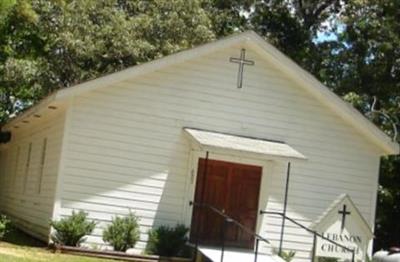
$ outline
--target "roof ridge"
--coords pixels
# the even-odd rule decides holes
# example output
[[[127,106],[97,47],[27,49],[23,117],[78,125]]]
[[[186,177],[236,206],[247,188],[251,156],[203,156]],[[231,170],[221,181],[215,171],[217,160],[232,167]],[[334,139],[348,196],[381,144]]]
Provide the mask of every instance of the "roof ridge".
[[[126,79],[135,77],[162,69],[166,67],[187,61],[220,49],[240,43],[246,43],[259,51],[259,54],[264,55],[265,59],[269,59],[273,61],[276,67],[293,79],[304,89],[309,92],[327,106],[338,115],[371,141],[382,150],[381,155],[388,154],[398,154],[400,150],[399,144],[392,141],[385,133],[372,123],[353,107],[335,94],[312,75],[301,67],[271,44],[252,30],[249,30],[244,32],[238,33],[189,49],[183,50],[173,54],[141,64],[107,75],[72,86],[68,88],[57,90],[52,99],[48,100],[49,103],[55,101],[68,99],[74,96],[96,89],[108,86]],[[11,122],[16,121],[22,118],[18,116],[3,126],[9,126]],[[42,100],[33,107],[42,103]]]

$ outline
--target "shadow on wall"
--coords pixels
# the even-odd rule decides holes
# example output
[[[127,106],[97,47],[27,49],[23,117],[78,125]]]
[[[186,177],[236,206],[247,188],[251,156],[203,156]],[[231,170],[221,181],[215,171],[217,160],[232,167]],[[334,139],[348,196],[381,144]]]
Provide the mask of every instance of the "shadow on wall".
[[[13,227],[5,236],[2,240],[2,241],[20,246],[25,247],[45,247],[48,245],[44,242],[34,238],[15,227]]]
[[[140,251],[144,249],[148,231],[152,228],[161,225],[175,225],[182,222],[184,205],[186,180],[188,172],[189,146],[182,133],[167,154],[157,157],[155,155],[145,154],[138,156],[133,153],[126,152],[125,159],[131,159],[116,165],[112,158],[99,162],[85,160],[86,156],[73,160],[79,168],[67,166],[65,171],[66,175],[63,182],[62,216],[69,216],[73,210],[83,210],[89,213],[89,218],[98,221],[97,226],[92,235],[87,238],[87,246],[103,246],[102,231],[114,216],[125,216],[131,211],[139,217],[141,235],[140,240],[136,245],[136,249]],[[107,153],[107,149],[103,147],[102,151]]]

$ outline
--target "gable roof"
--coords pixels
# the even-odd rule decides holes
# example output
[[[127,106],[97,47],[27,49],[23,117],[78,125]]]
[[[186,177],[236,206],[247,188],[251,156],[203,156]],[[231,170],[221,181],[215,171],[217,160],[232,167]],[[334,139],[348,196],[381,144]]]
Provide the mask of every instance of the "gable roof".
[[[246,44],[254,48],[261,56],[270,61],[279,69],[285,73],[304,89],[315,97],[322,103],[330,108],[371,141],[382,149],[385,154],[399,154],[399,145],[395,142],[353,107],[331,91],[314,77],[253,31],[247,31],[210,43],[206,44],[139,65],[67,88],[61,89],[57,91],[50,96],[43,100],[35,106],[6,124],[4,128],[9,128],[13,123],[28,117],[41,108],[46,108],[50,103],[58,101],[64,101],[76,95],[107,86],[148,73],[170,66],[187,61],[236,44]]]
[[[358,209],[354,203],[351,199],[349,195],[345,194],[340,194],[337,199],[333,201],[331,205],[323,212],[321,216],[316,219],[309,227],[315,230],[318,230],[320,225],[328,218],[333,214],[331,213],[337,214],[336,211],[342,204],[342,203],[346,202],[351,205],[352,215],[356,215],[356,219],[361,223],[359,223],[362,228],[367,235],[369,237],[373,237],[373,233],[370,226],[369,225]]]

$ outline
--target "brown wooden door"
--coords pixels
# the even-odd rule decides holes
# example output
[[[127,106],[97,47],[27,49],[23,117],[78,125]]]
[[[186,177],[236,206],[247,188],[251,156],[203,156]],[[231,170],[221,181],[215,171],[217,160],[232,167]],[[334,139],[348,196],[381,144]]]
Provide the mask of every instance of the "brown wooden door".
[[[204,203],[208,204],[224,212],[229,216],[246,226],[250,230],[255,231],[258,211],[258,204],[261,176],[262,171],[261,167],[221,161],[212,160],[208,159],[206,177],[204,180],[205,159],[199,159],[198,171],[195,196],[195,203],[201,203],[201,196],[204,192]],[[201,244],[210,245],[221,245],[223,221],[222,217],[206,208],[194,208],[192,223],[191,236],[193,242],[198,235]],[[253,248],[254,242],[254,238],[236,226],[228,223],[226,228],[225,237],[225,242],[227,246],[246,248]],[[203,183],[205,185],[203,193]]]

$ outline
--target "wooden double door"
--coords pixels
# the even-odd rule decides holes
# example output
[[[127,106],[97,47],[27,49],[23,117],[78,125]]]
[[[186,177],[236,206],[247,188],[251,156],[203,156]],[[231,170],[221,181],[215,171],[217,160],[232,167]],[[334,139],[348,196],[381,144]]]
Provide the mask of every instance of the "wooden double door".
[[[195,202],[208,204],[223,212],[243,225],[250,230],[255,231],[256,227],[258,212],[258,206],[262,169],[261,167],[208,159],[199,159],[195,195]],[[191,233],[191,240],[195,241],[197,237],[202,245],[220,246],[222,242],[223,218],[208,208],[195,206],[193,210]],[[240,248],[252,249],[254,245],[254,237],[241,229],[232,223],[226,223],[225,238],[225,245]],[[204,169],[207,164],[207,170]]]

